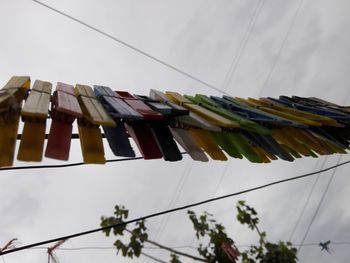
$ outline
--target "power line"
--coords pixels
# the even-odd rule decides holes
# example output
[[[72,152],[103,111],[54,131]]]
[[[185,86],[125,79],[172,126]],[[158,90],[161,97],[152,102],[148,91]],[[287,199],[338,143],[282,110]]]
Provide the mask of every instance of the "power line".
[[[247,44],[250,38],[252,32],[255,26],[255,24],[265,3],[265,0],[258,0],[258,2],[250,21],[245,35],[242,40],[238,52],[234,58],[231,64],[228,72],[224,82],[224,89],[223,89],[225,92],[230,83],[237,69],[241,59],[242,55],[244,52]]]
[[[311,228],[315,220],[323,202],[328,191],[332,181],[335,176],[336,168],[332,171],[332,174],[329,179],[325,189],[319,201],[315,211],[308,226],[302,239],[301,244],[298,249],[299,252],[306,239]],[[337,162],[337,166],[340,163],[341,157],[340,155],[339,158]]]
[[[130,44],[129,44],[122,40],[100,29],[70,15],[53,7],[42,2],[37,0],[32,0],[32,1],[57,13],[88,28],[124,46],[135,51],[136,52],[162,65],[179,73],[208,87],[219,92],[230,96],[231,94],[221,90],[218,88],[192,75],[166,62],[162,60],[157,58],[150,54]]]
[[[286,43],[290,33],[294,26],[299,12],[301,8],[303,1],[304,0],[300,0],[296,9],[294,16],[285,36],[279,49],[276,57],[266,79],[260,92],[259,96],[261,96],[264,90],[269,82],[281,55]]]
[[[117,248],[114,246],[88,246],[86,247],[60,247],[55,250],[70,251],[93,250],[114,250]],[[298,246],[302,245],[303,247],[308,246],[319,246],[319,242],[309,242],[311,243],[297,244],[293,244],[294,246]],[[180,249],[185,248],[198,249],[197,247],[189,245],[181,245],[183,246],[178,246],[170,247],[168,248],[175,249]],[[345,241],[335,242],[331,241],[329,245],[337,245],[335,246],[342,245],[349,245],[350,247],[350,240],[349,242]],[[155,250],[159,250],[163,248],[157,247],[148,247],[146,246],[142,248],[144,249]],[[32,250],[37,250],[39,249],[46,250],[50,247],[33,247]],[[249,247],[252,245],[244,244],[237,244],[234,246],[241,247]]]
[[[110,229],[123,226],[140,221],[170,213],[202,205],[208,203],[231,197],[258,190],[271,186],[282,183],[299,179],[307,177],[323,172],[328,171],[347,164],[350,163],[350,160],[342,163],[338,163],[337,165],[331,166],[322,170],[305,174],[298,176],[277,181],[266,184],[248,189],[218,197],[216,197],[202,201],[171,209],[158,212],[141,217],[116,224],[100,228],[90,230],[73,234],[60,237],[31,244],[9,250],[0,252],[0,255],[3,255],[35,247],[44,245],[50,243],[59,241],[65,239],[71,239],[77,237],[86,235]]]
[[[321,175],[321,173],[319,173],[316,178],[312,186],[306,199],[302,209],[295,224],[293,228],[290,236],[288,240],[291,241],[296,231],[296,230],[300,223],[302,218],[311,199],[311,197],[315,189]],[[322,163],[321,168],[323,169],[324,166],[326,162],[327,158],[328,157],[325,157]]]
[[[72,167],[76,166],[89,165],[83,162],[77,162],[75,163],[64,164],[54,165],[40,165],[26,166],[8,167],[4,167],[0,168],[0,171],[11,170],[18,170],[37,169],[44,169],[61,168]],[[117,162],[130,161],[144,159],[143,157],[131,157],[129,158],[113,159],[107,160],[104,162],[109,163]],[[187,154],[187,152],[181,152],[182,156],[183,155]]]

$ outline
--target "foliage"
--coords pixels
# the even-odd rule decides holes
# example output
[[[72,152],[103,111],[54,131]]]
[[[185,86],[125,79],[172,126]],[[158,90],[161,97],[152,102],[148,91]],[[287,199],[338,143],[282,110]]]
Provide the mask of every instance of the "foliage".
[[[131,258],[140,256],[144,247],[144,243],[147,242],[160,248],[171,252],[170,257],[170,263],[181,263],[180,257],[184,256],[199,261],[211,263],[230,263],[235,262],[240,258],[242,263],[253,263],[257,262],[268,263],[293,263],[297,262],[296,250],[290,242],[282,242],[274,243],[268,242],[266,232],[261,232],[258,227],[259,221],[258,215],[254,208],[246,205],[244,201],[239,201],[236,206],[237,210],[237,219],[242,225],[247,225],[249,229],[256,231],[259,237],[259,244],[250,246],[246,251],[239,252],[233,240],[227,234],[224,226],[216,221],[211,214],[205,212],[198,216],[192,211],[188,211],[189,218],[193,225],[196,237],[201,242],[197,249],[200,258],[181,252],[157,243],[148,239],[147,229],[144,220],[136,223],[134,229],[130,230],[126,228],[126,224],[122,224],[127,219],[129,214],[127,209],[123,206],[115,206],[114,216],[108,217],[101,217],[101,226],[106,228],[104,232],[106,236],[110,236],[111,232],[116,236],[123,236],[125,231],[129,233],[130,237],[128,242],[124,242],[120,239],[117,239],[114,244],[118,252],[121,252],[123,256]],[[120,226],[112,228],[108,228],[109,225],[121,224]]]
[[[142,251],[143,245],[148,236],[146,232],[147,228],[146,228],[144,220],[135,223],[136,227],[132,230],[126,229],[126,224],[122,224],[121,226],[113,228],[113,234],[116,236],[121,235],[119,236],[124,236],[124,231],[128,231],[131,235],[130,238],[129,243],[125,243],[118,239],[114,242],[114,246],[115,246],[118,252],[122,252],[122,256],[131,258],[135,257],[139,257]],[[116,205],[115,208],[114,216],[110,217],[106,217],[102,216],[101,219],[101,227],[105,227],[113,225],[125,222],[123,220],[128,219],[128,210],[124,206],[120,206]],[[102,231],[107,235],[105,236],[109,236],[112,229],[108,228]]]

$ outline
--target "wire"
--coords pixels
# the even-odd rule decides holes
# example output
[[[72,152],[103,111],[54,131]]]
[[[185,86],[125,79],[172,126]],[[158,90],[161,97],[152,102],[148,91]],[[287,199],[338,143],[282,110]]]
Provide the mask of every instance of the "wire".
[[[303,178],[307,177],[323,172],[328,171],[347,164],[350,163],[350,160],[342,163],[338,163],[337,165],[331,166],[322,170],[305,174],[298,176],[285,179],[273,182],[259,186],[237,192],[217,197],[194,203],[171,209],[158,212],[141,217],[134,219],[100,228],[90,230],[73,234],[60,237],[35,243],[12,249],[0,252],[0,255],[3,255],[35,247],[58,241],[65,239],[71,239],[77,237],[86,235],[110,229],[123,226],[140,221],[170,213],[202,205],[208,203],[231,197],[258,190],[274,185]]]
[[[238,53],[235,56],[231,64],[228,72],[225,78],[224,82],[224,86],[223,90],[226,91],[227,87],[228,87],[236,71],[240,62],[242,55],[244,52],[247,44],[250,38],[252,32],[255,26],[256,22],[265,3],[265,0],[258,0],[257,5],[252,16],[247,29],[246,33],[241,42]]]
[[[328,191],[332,181],[335,176],[336,168],[332,171],[332,174],[328,181],[328,182],[324,191],[319,201],[316,209],[306,230],[298,249],[298,252],[300,252],[300,250],[305,241],[312,226],[315,220],[323,202]],[[337,166],[340,163],[341,157],[340,155],[339,158],[337,162]]]
[[[92,250],[113,250],[117,248],[114,246],[92,246],[90,247],[73,247],[69,248],[61,247],[56,249],[56,250],[69,251]],[[168,248],[174,249],[189,248],[193,249],[197,249],[199,248],[194,246],[188,245],[181,245],[183,246],[178,246],[170,247]],[[350,245],[350,242],[345,241],[339,242],[335,242],[331,241],[330,244],[333,245]],[[309,242],[311,243],[305,243],[301,245],[303,246],[319,246],[319,243],[315,242]],[[157,247],[148,247],[146,246],[142,248],[144,249],[155,250],[159,250],[163,248]],[[244,244],[236,244],[237,247],[249,247],[252,245]],[[46,250],[50,247],[33,247],[29,249],[39,249]],[[292,244],[295,246],[299,246],[302,244]]]
[[[83,162],[77,162],[75,163],[64,164],[56,165],[44,165],[28,166],[8,167],[6,167],[0,168],[0,171],[11,170],[18,170],[37,169],[44,169],[61,168],[78,166],[85,165],[89,165]],[[143,157],[133,157],[129,158],[127,158],[115,159],[107,160],[104,162],[109,163],[117,162],[130,161],[144,159]],[[182,156],[183,155],[187,154],[187,152],[181,152]]]
[[[286,43],[290,33],[294,26],[299,12],[301,8],[303,1],[304,0],[300,0],[296,9],[294,16],[290,25],[285,36],[279,49],[276,57],[265,81],[261,90],[259,94],[259,98],[261,96],[264,90],[269,82],[278,62]]]
[[[311,197],[315,189],[321,175],[321,174],[322,173],[318,174],[312,186],[306,199],[302,209],[294,226],[290,236],[288,240],[291,241],[296,231],[296,230],[300,223],[302,218],[311,199]],[[327,158],[326,156],[323,161],[321,166],[322,170],[326,162]]]
[[[174,66],[167,63],[167,62],[163,61],[144,51],[131,45],[120,39],[87,23],[68,14],[55,8],[40,1],[36,0],[30,0],[57,13],[63,16],[84,26],[120,44],[128,48],[133,50],[138,53],[162,65],[179,73],[206,86],[210,88],[226,95],[232,95],[228,93],[227,93],[212,85]]]

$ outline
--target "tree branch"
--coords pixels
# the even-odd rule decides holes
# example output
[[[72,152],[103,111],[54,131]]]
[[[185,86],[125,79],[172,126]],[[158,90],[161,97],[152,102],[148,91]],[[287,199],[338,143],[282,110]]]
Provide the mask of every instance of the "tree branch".
[[[207,260],[206,259],[197,257],[180,251],[172,249],[173,248],[167,247],[156,242],[148,239],[146,239],[145,242],[147,242],[156,246],[162,249],[167,250],[173,253],[186,257],[190,258],[194,260],[203,262],[207,262]],[[127,229],[124,230],[126,231],[132,235],[139,237],[137,235],[131,231]]]
[[[151,259],[157,262],[164,263],[169,263],[162,260],[156,258],[150,255],[143,252],[141,252],[142,255]]]

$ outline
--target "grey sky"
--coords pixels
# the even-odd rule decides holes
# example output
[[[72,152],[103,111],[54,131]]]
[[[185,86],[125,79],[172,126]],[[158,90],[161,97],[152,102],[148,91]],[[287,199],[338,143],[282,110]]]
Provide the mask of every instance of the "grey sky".
[[[347,32],[350,27],[350,2],[345,0],[303,0],[296,16],[300,0],[286,1],[271,0],[211,1],[207,0],[187,1],[103,1],[62,0],[45,2],[181,69],[235,96],[248,97],[289,95],[314,96],[349,105],[350,67],[350,38]],[[0,246],[13,237],[19,238],[20,245],[98,227],[101,215],[112,215],[114,204],[124,204],[130,209],[132,218],[168,208],[201,200],[217,195],[226,194],[265,183],[321,169],[324,158],[304,158],[291,163],[279,161],[264,165],[252,164],[245,160],[232,159],[228,162],[197,163],[185,156],[183,161],[175,163],[160,161],[131,161],[98,166],[89,166],[61,169],[0,172]],[[145,94],[152,88],[190,94],[200,93],[214,95],[220,94],[98,34],[29,0],[0,0],[0,82],[2,86],[13,75],[29,75],[34,79],[48,80],[54,84],[58,81],[74,84],[102,84],[117,90],[127,90],[132,93]],[[288,183],[194,209],[199,212],[208,209],[226,226],[230,236],[239,244],[248,244],[256,240],[256,235],[235,222],[235,202],[242,198],[257,209],[261,218],[261,228],[267,231],[271,240],[288,239],[316,176]],[[348,167],[344,166],[338,169],[324,202],[305,242],[336,241],[350,241],[349,223],[350,213],[348,206],[350,180],[347,176]],[[149,220],[150,237],[171,246],[194,244],[190,223],[184,211],[166,217]],[[144,258],[129,260],[116,255],[114,250],[90,251],[58,251],[60,262],[147,262]],[[348,245],[338,245],[331,256],[316,247],[304,247],[300,254],[300,262],[348,262]],[[320,177],[314,193],[292,241],[299,244],[331,173],[327,172]],[[3,257],[7,263],[26,262],[47,262],[46,250],[28,250]],[[65,247],[110,246],[114,241],[99,234],[69,240]],[[72,143],[71,162],[82,160],[79,141]],[[335,165],[339,156],[329,156],[324,166]],[[148,252],[167,260],[167,254],[152,250]],[[258,15],[248,38],[247,33],[254,14]],[[114,158],[105,143],[106,158]],[[350,160],[349,155],[343,155],[341,161]],[[233,61],[237,64],[235,69],[229,68]],[[44,163],[58,163],[45,158]],[[15,165],[28,165],[17,161]]]

